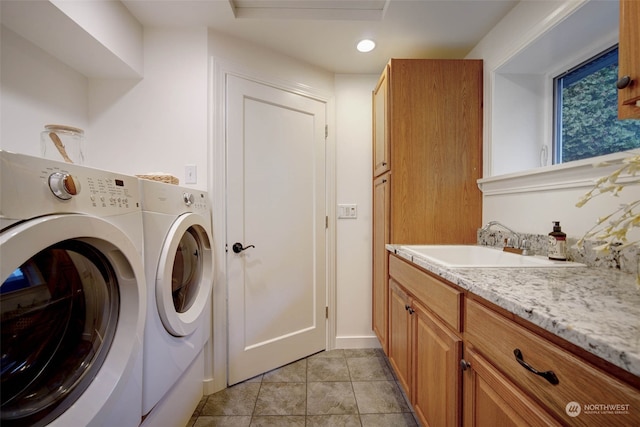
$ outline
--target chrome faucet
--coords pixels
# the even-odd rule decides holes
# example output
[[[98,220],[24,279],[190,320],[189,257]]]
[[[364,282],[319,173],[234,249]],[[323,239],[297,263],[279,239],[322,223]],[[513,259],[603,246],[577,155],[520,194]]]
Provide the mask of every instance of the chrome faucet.
[[[529,243],[526,239],[522,239],[521,235],[505,225],[497,221],[491,221],[481,228],[482,231],[488,231],[491,227],[495,226],[499,226],[504,229],[508,231],[513,235],[513,239],[511,243],[508,241],[506,246],[522,250],[522,255],[530,255],[529,247]]]

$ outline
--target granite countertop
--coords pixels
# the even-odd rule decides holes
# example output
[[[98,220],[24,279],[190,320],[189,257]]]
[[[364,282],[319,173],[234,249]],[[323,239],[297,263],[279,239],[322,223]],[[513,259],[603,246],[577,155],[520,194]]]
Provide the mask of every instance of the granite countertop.
[[[635,284],[635,276],[618,270],[587,267],[559,268],[463,268],[449,269],[402,250],[403,245],[387,245],[388,250],[441,277],[521,317],[611,363],[635,375],[640,377],[640,292]]]

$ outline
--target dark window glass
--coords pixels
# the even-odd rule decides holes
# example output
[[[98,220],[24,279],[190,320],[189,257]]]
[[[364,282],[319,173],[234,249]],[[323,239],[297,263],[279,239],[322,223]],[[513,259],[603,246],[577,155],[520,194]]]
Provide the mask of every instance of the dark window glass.
[[[640,147],[640,120],[617,120],[617,89],[615,84],[618,77],[618,48],[616,46],[555,78],[555,112],[554,116],[555,132],[554,145],[555,163],[563,163],[632,149]]]

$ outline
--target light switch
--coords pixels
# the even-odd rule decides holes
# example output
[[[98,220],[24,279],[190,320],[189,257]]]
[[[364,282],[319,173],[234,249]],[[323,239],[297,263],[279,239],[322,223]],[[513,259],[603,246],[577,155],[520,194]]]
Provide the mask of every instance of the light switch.
[[[356,219],[357,217],[357,205],[355,204],[339,204],[338,207],[338,218],[341,219]]]
[[[188,184],[197,184],[197,169],[196,165],[185,165],[185,183]]]

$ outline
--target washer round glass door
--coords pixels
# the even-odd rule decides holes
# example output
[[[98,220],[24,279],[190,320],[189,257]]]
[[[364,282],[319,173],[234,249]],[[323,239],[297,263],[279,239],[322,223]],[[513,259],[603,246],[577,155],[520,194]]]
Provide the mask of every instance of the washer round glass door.
[[[126,295],[121,295],[120,286],[135,274],[120,247],[103,239],[101,231],[106,223],[94,218],[92,233],[85,229],[88,224],[85,218],[73,221],[77,237],[65,238],[50,227],[59,227],[70,220],[68,215],[26,223],[2,232],[0,248],[2,252],[0,297],[1,341],[1,378],[2,400],[0,413],[2,426],[45,425],[59,418],[85,394],[100,397],[100,391],[88,390],[94,381],[101,378],[100,373],[119,334],[118,342],[122,343],[122,328],[118,328],[120,312],[124,309],[121,303]],[[73,419],[89,422],[96,419],[98,412],[74,414]],[[113,391],[115,385],[104,382],[101,387]],[[105,402],[112,398],[103,392],[102,398]],[[125,251],[131,256],[131,248],[125,244]],[[120,366],[124,374],[130,369]]]
[[[180,216],[172,225],[166,237],[159,261],[156,280],[156,300],[159,313],[165,329],[174,336],[185,336],[191,334],[199,325],[199,321],[203,312],[206,308],[212,284],[212,266],[211,243],[205,224],[205,219],[197,214],[188,213]]]

